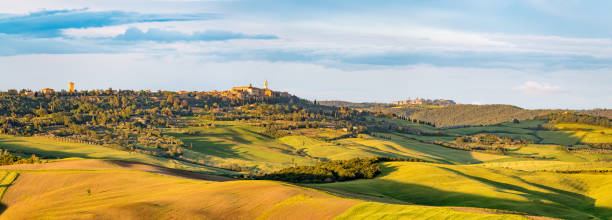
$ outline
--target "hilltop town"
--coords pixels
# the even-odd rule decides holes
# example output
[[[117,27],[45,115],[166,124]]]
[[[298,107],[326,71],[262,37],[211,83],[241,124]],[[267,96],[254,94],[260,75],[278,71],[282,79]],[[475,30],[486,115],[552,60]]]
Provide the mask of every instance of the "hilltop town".
[[[287,92],[273,91],[268,86],[268,81],[265,80],[263,88],[254,87],[251,83],[247,86],[235,87],[229,90],[221,91],[214,90],[210,91],[185,91],[183,90],[176,92],[179,96],[184,97],[203,95],[211,95],[231,99],[247,99],[252,98],[259,99],[263,98],[286,97],[291,97],[291,94]],[[110,94],[119,94],[121,90],[107,89],[108,90],[76,91],[74,82],[68,82],[68,90],[55,91],[53,88],[44,88],[38,91],[26,90],[18,91],[14,89],[7,90],[7,94],[12,95],[19,95],[31,98],[65,94],[75,94],[92,92]],[[151,94],[151,90],[143,90],[139,92]]]
[[[442,99],[428,99],[420,98],[412,99],[408,98],[407,100],[394,101],[390,103],[393,105],[434,105],[447,106],[454,105],[457,103],[456,102],[452,100]]]

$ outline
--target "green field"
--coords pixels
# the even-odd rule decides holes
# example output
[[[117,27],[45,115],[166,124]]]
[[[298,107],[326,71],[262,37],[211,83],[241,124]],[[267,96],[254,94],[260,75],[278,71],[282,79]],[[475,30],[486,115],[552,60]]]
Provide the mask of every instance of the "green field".
[[[329,141],[328,137],[338,136],[337,132],[329,129],[305,129],[305,131],[296,131],[294,134],[276,139],[263,135],[263,128],[237,123],[224,123],[213,128],[207,127],[190,127],[178,129],[168,129],[165,133],[180,138],[188,147],[184,152],[184,157],[209,164],[216,167],[226,167],[232,165],[253,168],[263,171],[271,171],[294,165],[311,165],[320,161],[349,159],[359,157],[370,157],[381,156],[419,158],[423,160],[454,164],[463,164],[474,163],[503,158],[503,156],[457,150],[412,140],[400,135],[385,133],[381,133],[376,135],[391,136],[390,140],[363,134],[356,138],[347,138]],[[455,137],[447,137],[448,141]]]
[[[483,133],[495,135],[501,137],[508,137],[516,139],[523,138],[534,143],[547,144],[555,144],[559,145],[570,146],[582,143],[608,143],[612,142],[612,129],[603,127],[583,124],[570,124],[566,123],[556,124],[549,124],[546,126],[552,126],[556,130],[543,130],[538,128],[545,125],[545,122],[540,120],[525,120],[518,123],[506,122],[494,125],[484,126],[478,126],[461,128],[443,129],[444,132],[455,135],[471,135]],[[448,139],[441,138],[440,140],[448,141]]]
[[[132,161],[139,162],[172,168],[182,169],[201,172],[212,173],[231,173],[228,171],[209,167],[201,166],[172,159],[152,156],[138,153],[119,150],[114,149],[98,145],[94,145],[78,143],[73,143],[58,141],[43,137],[18,137],[6,135],[0,135],[0,148],[20,152],[27,154],[36,154],[48,158],[70,158],[72,157],[85,158],[106,159]]]
[[[565,150],[565,147],[554,145],[531,144],[526,146],[521,146],[508,152],[507,155],[514,156],[512,155],[520,156],[524,156],[545,157],[546,160],[553,160],[575,162],[583,162],[590,161],[589,159],[576,154],[571,153]]]
[[[277,140],[261,134],[261,128],[245,125],[237,125],[225,124],[214,128],[192,127],[179,130],[168,130],[167,133],[180,138],[189,147],[184,152],[184,157],[196,160],[201,160],[207,164],[222,167],[234,164],[244,167],[254,167],[268,171],[278,169],[296,164],[308,165],[316,163],[316,160],[296,154],[296,149]],[[183,132],[190,131],[198,132],[198,135],[190,135]]]
[[[481,213],[477,213],[459,212],[451,208],[437,207],[413,206],[399,205],[389,204],[371,203],[362,203],[351,208],[341,215],[340,215],[335,218],[339,220],[348,219],[410,219],[501,219],[529,219],[525,217],[517,215],[505,215]]]
[[[593,170],[612,170],[612,162],[606,161],[601,161],[577,162],[573,162],[553,160],[530,160],[528,161],[497,162],[479,164],[478,166],[487,167],[500,168],[504,168],[525,171],[550,171],[557,172],[570,171]]]
[[[471,135],[481,133],[500,133],[523,134],[528,134],[533,133],[532,125],[540,122],[538,121],[522,121],[519,123],[505,123],[493,125],[485,126],[477,126],[460,128],[444,129],[447,133],[463,135]]]
[[[317,188],[340,190],[399,200],[416,204],[442,206],[461,206],[500,209],[536,215],[573,219],[585,219],[592,218],[609,219],[612,215],[612,199],[608,193],[612,188],[612,175],[590,174],[563,174],[543,172],[528,172],[502,168],[484,167],[480,165],[446,165],[425,163],[403,162],[390,162],[384,164],[383,174],[376,179],[313,185]]]
[[[578,124],[572,124],[563,123],[559,124],[555,124],[554,127],[560,130],[564,133],[571,135],[572,138],[578,138],[581,142],[586,143],[612,143],[612,128],[608,128],[604,127],[590,125]]]

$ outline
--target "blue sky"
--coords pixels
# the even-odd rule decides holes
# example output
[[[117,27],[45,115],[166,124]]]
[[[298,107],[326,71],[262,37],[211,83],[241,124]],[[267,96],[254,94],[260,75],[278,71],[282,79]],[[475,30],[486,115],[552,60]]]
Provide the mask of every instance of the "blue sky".
[[[360,102],[386,102],[412,97],[445,98],[468,104],[510,104],[528,108],[612,108],[612,50],[611,1],[548,0],[513,0],[497,1],[475,0],[352,1],[244,0],[223,1],[207,0],[133,0],[129,1],[111,0],[7,0],[0,3],[0,90],[27,88],[36,90],[47,87],[64,89],[68,81],[75,81],[79,89],[100,89],[105,88],[169,90],[220,90],[252,82],[258,86],[267,78],[272,88],[293,93],[312,100],[329,100],[336,99]]]

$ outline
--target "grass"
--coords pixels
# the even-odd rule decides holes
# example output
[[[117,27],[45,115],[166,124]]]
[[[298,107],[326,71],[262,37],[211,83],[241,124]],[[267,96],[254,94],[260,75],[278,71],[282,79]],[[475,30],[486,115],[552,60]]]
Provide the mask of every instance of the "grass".
[[[579,138],[573,137],[567,134],[567,133],[556,131],[550,131],[538,130],[540,131],[536,131],[536,135],[541,139],[540,143],[543,144],[554,144],[568,146],[577,144],[580,140]]]
[[[436,141],[451,142],[455,140],[456,140],[457,137],[453,136],[425,136],[409,134],[403,134],[403,136],[404,136],[416,139],[416,140],[425,141]]]
[[[593,218],[608,219],[612,217],[612,200],[609,196],[612,191],[612,175],[590,174],[563,174],[544,172],[530,172],[494,167],[481,167],[486,165],[448,165],[424,163],[396,162],[384,163],[383,174],[376,179],[313,185],[313,187],[347,191],[394,199],[416,204],[442,206],[462,206],[505,210],[526,213],[531,215],[546,216],[569,219],[584,219]]]
[[[516,139],[524,138],[535,143],[544,144],[554,144],[568,146],[579,144],[580,142],[587,143],[608,143],[612,142],[612,129],[603,127],[583,124],[577,124],[563,123],[550,125],[558,129],[557,131],[539,130],[540,126],[544,125],[545,121],[539,120],[525,120],[518,123],[506,122],[494,125],[447,129],[441,130],[447,133],[457,135],[472,135],[482,133],[490,134],[502,137],[510,137]],[[439,140],[449,141],[442,138]],[[423,137],[414,137],[418,139]]]
[[[560,124],[554,124],[554,127],[562,131],[562,132],[570,135],[570,137],[578,139],[582,142],[587,143],[612,143],[612,128],[609,128],[597,126],[581,124],[574,124],[562,123]]]
[[[15,172],[7,171],[0,171],[0,199],[1,199],[8,188],[13,182],[17,177],[19,175]]]
[[[244,167],[256,167],[265,171],[269,171],[297,164],[307,165],[314,164],[316,160],[298,155],[295,148],[262,134],[261,128],[241,124],[243,125],[224,125],[213,128],[197,127],[191,127],[180,130],[168,130],[167,134],[175,136],[181,139],[189,148],[184,153],[184,157],[197,160],[201,160],[206,163],[216,166],[228,166],[234,164]],[[200,133],[197,135],[189,135],[181,132],[183,131],[194,131]]]
[[[303,149],[309,155],[313,157],[320,158],[324,158],[327,160],[342,160],[354,158],[359,157],[372,157],[377,155],[363,150],[353,145],[347,145],[335,144],[339,141],[333,142],[329,142],[323,141],[305,136],[293,135],[295,136],[288,136],[280,138],[279,141],[287,145],[289,145],[297,149]]]
[[[49,158],[66,158],[75,157],[84,158],[107,159],[133,161],[156,165],[165,167],[182,169],[208,173],[230,173],[224,170],[201,166],[172,159],[158,157],[132,152],[122,151],[98,145],[94,145],[78,143],[63,142],[43,137],[18,137],[6,135],[0,135],[0,148],[32,154],[32,153]]]
[[[534,132],[531,130],[526,128],[516,127],[512,127],[500,125],[491,125],[489,126],[485,126],[467,127],[461,128],[445,129],[444,131],[451,134],[466,135],[470,135],[482,133],[501,133],[524,134],[528,134]]]
[[[519,170],[524,171],[569,171],[592,170],[612,170],[612,162],[603,161],[593,162],[594,161],[586,162],[574,162],[551,160],[530,160],[528,161],[521,161],[499,162],[479,164],[479,166],[487,167],[502,168]]]
[[[484,213],[473,213],[457,211],[451,208],[441,207],[409,206],[404,205],[386,204],[366,202],[357,205],[351,208],[346,212],[335,218],[339,220],[348,219],[428,219],[505,219],[529,219],[525,217],[516,215],[504,215]]]
[[[190,127],[181,129],[167,130],[166,133],[180,138],[190,148],[184,151],[184,157],[204,162],[214,166],[229,166],[233,164],[243,167],[253,167],[265,171],[271,171],[295,165],[311,165],[320,161],[349,159],[359,157],[370,157],[381,156],[418,158],[429,161],[458,164],[476,163],[503,158],[503,156],[474,152],[469,152],[451,149],[432,144],[421,143],[399,135],[380,133],[385,136],[392,136],[391,140],[373,137],[368,135],[362,135],[358,138],[347,138],[330,141],[327,137],[334,137],[334,133],[327,129],[306,129],[289,136],[276,139],[263,135],[262,128],[241,124],[228,124],[214,128],[198,127]],[[188,135],[189,131],[198,133],[195,135]]]
[[[512,150],[507,153],[508,155],[527,156],[542,157],[546,157],[546,159],[563,161],[576,162],[585,162],[590,160],[579,155],[571,153],[565,150],[565,147],[556,145],[548,145],[534,144],[530,144],[530,145],[518,147],[516,149]]]
[[[43,218],[60,219],[88,218],[121,219],[157,219],[176,218],[180,219],[209,218],[232,218],[253,219],[263,214],[267,214],[272,217],[281,218],[292,213],[296,216],[304,215],[306,217],[323,218],[327,215],[338,215],[357,202],[355,201],[335,198],[326,194],[285,185],[281,183],[261,181],[237,181],[216,183],[163,176],[141,172],[119,171],[96,172],[92,171],[65,172],[23,172],[16,182],[8,190],[3,201],[9,207],[3,214],[0,219],[39,219]],[[303,196],[304,200],[294,201],[286,206],[289,210],[274,206],[297,196]],[[317,206],[327,209],[319,213],[299,210],[316,210]]]
[[[432,216],[442,218],[514,218],[518,217],[508,215],[498,216],[480,213],[470,210],[454,210],[442,208],[407,205],[389,205],[377,202],[367,202],[363,200],[338,197],[321,191],[274,181],[240,181],[216,182],[187,179],[144,172],[127,170],[72,170],[45,170],[44,167],[57,168],[63,166],[51,163],[41,165],[40,170],[17,170],[19,177],[7,191],[1,202],[9,207],[1,214],[0,219],[206,219],[210,218],[219,219],[330,219],[338,216],[342,218],[356,218],[377,217],[379,213],[373,213],[371,209],[380,209],[388,211],[403,210],[419,210],[411,216],[424,219],[429,211]],[[109,164],[88,161],[87,165],[100,164],[105,169]],[[405,212],[398,212],[399,216],[407,216]]]
[[[358,157],[372,157],[379,156],[419,158],[425,160],[453,164],[460,164],[479,163],[484,161],[493,160],[504,158],[504,156],[484,153],[463,151],[459,150],[451,149],[433,144],[428,144],[406,138],[400,135],[385,133],[379,133],[384,136],[390,136],[391,140],[373,137],[368,135],[361,135],[357,138],[349,138],[331,142],[326,142],[302,136],[289,136],[281,138],[279,140],[298,149],[304,149],[310,155],[316,157],[337,160],[348,159]]]
[[[519,121],[519,123],[510,122],[506,122],[500,123],[501,126],[518,128],[533,129],[535,129],[544,124],[546,122],[543,120],[521,120],[523,121]]]

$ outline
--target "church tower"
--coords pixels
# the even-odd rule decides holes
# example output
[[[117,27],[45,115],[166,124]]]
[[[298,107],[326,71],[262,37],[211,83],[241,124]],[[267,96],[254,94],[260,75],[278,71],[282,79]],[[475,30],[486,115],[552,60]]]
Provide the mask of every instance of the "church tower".
[[[265,94],[266,96],[271,97],[273,96],[271,95],[273,95],[271,90],[268,87],[268,82],[269,81],[265,80],[264,88]]]
[[[71,92],[71,93],[75,91],[74,86],[75,83],[73,82],[69,82],[69,92]]]

